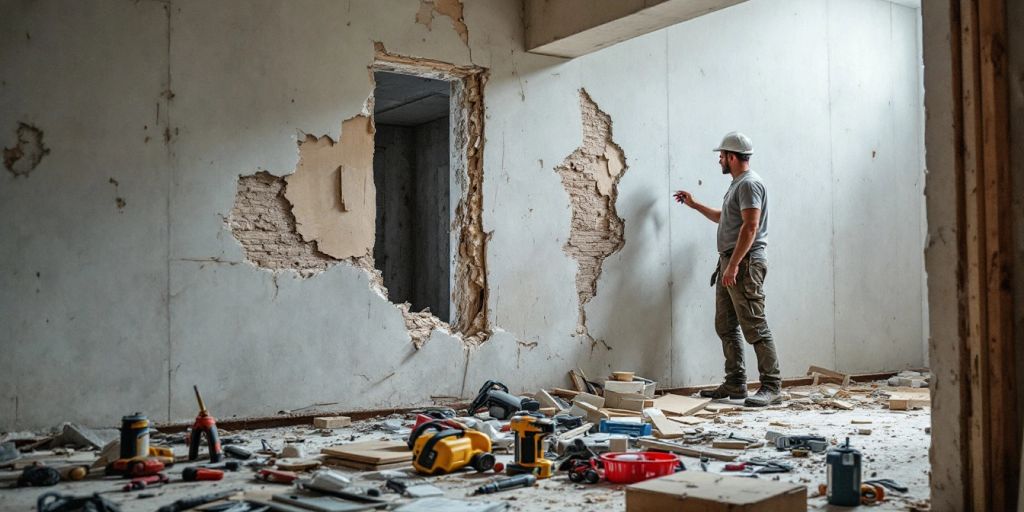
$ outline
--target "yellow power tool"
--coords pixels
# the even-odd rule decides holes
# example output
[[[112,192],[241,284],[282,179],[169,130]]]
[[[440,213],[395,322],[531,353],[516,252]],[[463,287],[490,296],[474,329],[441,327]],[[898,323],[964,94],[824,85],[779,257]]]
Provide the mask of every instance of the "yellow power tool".
[[[413,450],[413,466],[420,473],[430,475],[447,474],[461,469],[468,465],[479,472],[490,470],[495,466],[495,458],[491,453],[491,440],[486,434],[474,430],[454,428],[441,421],[430,421],[420,425],[413,430],[408,441],[409,448]]]
[[[515,433],[515,463],[506,466],[506,473],[513,475],[525,473],[531,473],[542,479],[551,477],[553,462],[545,458],[544,439],[555,432],[555,425],[552,420],[540,416],[527,413],[513,416],[510,423],[510,430]]]

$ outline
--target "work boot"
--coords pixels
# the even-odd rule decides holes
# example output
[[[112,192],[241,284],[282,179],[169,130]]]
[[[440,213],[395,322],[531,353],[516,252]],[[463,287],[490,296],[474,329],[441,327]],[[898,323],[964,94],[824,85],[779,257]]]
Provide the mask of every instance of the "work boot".
[[[704,398],[721,399],[727,398],[734,399],[742,399],[747,397],[748,395],[745,384],[737,384],[723,383],[717,388],[710,390],[701,390],[698,395]]]
[[[769,387],[761,386],[755,394],[747,398],[744,402],[744,406],[755,407],[764,407],[770,405],[782,403],[782,398],[779,391]]]

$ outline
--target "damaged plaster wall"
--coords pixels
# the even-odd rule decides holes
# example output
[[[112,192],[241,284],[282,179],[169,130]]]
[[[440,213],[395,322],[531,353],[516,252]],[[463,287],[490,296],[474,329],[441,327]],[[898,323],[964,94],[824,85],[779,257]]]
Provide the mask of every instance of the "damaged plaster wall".
[[[600,110],[584,89],[579,91],[584,143],[556,168],[570,199],[572,215],[570,236],[564,247],[565,252],[577,262],[576,285],[579,301],[579,318],[576,334],[593,343],[597,342],[587,330],[585,306],[596,294],[604,260],[624,246],[624,222],[616,213],[617,185],[627,167],[622,150],[612,139],[612,123],[609,115]]]
[[[518,2],[461,3],[465,35],[437,17],[431,28],[415,22],[420,3],[401,0],[358,2],[312,0],[301,7],[269,0],[42,1],[12,4],[16,15],[0,17],[0,117],[39,126],[51,151],[27,177],[0,171],[0,244],[0,423],[2,428],[35,428],[66,420],[110,426],[128,410],[144,411],[157,421],[187,421],[196,415],[192,384],[202,388],[207,405],[218,416],[264,416],[319,403],[325,409],[346,410],[432,403],[432,397],[469,397],[486,379],[499,378],[517,392],[566,385],[565,370],[578,365],[595,377],[612,368],[634,370],[668,385],[702,384],[721,377],[720,345],[712,330],[712,296],[706,282],[713,264],[714,226],[671,202],[671,190],[684,187],[711,203],[726,189],[710,149],[727,130],[744,129],[759,147],[755,163],[774,191],[769,302],[786,375],[800,374],[809,363],[878,369],[921,365],[921,359],[903,347],[920,345],[921,328],[910,319],[848,322],[842,327],[863,341],[861,352],[835,359],[836,310],[854,304],[857,280],[865,282],[865,295],[887,293],[902,311],[922,307],[914,261],[920,241],[885,233],[892,259],[884,270],[855,264],[880,244],[863,244],[852,206],[873,204],[882,213],[908,198],[904,188],[919,172],[888,138],[869,138],[879,123],[918,117],[855,90],[829,89],[828,47],[844,33],[825,30],[834,1],[796,0],[782,13],[771,0],[755,0],[570,61],[524,53]],[[452,274],[460,312],[451,329],[478,333],[460,338],[425,316],[383,299],[365,255],[373,238],[336,240],[325,224],[356,214],[337,166],[368,151],[343,152],[351,132],[368,141],[369,126],[338,127],[367,112],[374,85],[367,69],[381,64],[389,66],[431,67],[463,77],[452,138],[468,151],[454,154],[452,246],[463,262]],[[572,233],[572,203],[555,168],[585,140],[580,117],[580,88],[609,116],[630,171],[612,189],[625,244],[605,258],[585,315],[587,330],[613,350],[595,350],[575,336],[580,316],[576,261],[563,250]],[[283,178],[298,237],[340,264],[319,263],[307,244],[298,265],[284,260],[276,271],[247,264],[293,244],[278,187]],[[853,144],[832,173],[829,109],[858,104],[835,130],[892,158],[873,168],[871,153]],[[875,64],[873,76],[913,76],[918,68],[881,50],[858,54]],[[848,16],[852,26],[884,25],[902,34],[902,17],[870,9]],[[266,219],[239,205],[240,186],[277,213]],[[859,241],[834,249],[833,236],[854,227]],[[119,210],[111,200],[111,177],[129,207]],[[292,183],[309,179],[301,200],[288,195]],[[857,87],[873,92],[888,80],[857,81]],[[845,251],[840,273],[832,274],[834,250]],[[751,80],[735,81],[736,65],[746,69]],[[447,376],[424,387],[423,374]],[[270,234],[270,247],[256,247],[256,238]],[[836,304],[832,282],[844,283]],[[853,57],[839,50],[832,62]],[[726,29],[742,35],[723,41]]]

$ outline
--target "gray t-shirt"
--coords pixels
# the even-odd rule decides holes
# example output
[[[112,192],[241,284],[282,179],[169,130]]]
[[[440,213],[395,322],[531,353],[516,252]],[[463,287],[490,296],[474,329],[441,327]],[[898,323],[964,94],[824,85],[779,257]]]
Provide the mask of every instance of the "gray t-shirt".
[[[754,241],[748,254],[752,260],[767,260],[766,253],[768,226],[768,200],[766,187],[760,176],[754,172],[749,170],[733,180],[725,195],[718,227],[717,238],[717,246],[720,253],[730,251],[735,247],[743,221],[741,211],[745,209],[760,208],[760,222]]]

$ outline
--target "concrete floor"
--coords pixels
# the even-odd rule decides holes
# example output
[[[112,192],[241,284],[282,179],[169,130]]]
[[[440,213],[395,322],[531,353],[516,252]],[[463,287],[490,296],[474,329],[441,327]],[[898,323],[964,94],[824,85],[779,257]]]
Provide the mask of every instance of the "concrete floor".
[[[823,435],[837,443],[850,436],[851,444],[863,453],[863,478],[890,478],[910,488],[904,495],[890,494],[885,502],[873,509],[896,510],[927,510],[929,494],[929,465],[928,461],[930,410],[890,411],[868,392],[854,393],[846,400],[856,405],[852,411],[827,410],[805,400],[789,400],[782,405],[766,409],[748,409],[720,414],[701,425],[704,430],[760,438],[770,429],[785,433]],[[23,511],[34,510],[36,497],[50,490],[77,495],[116,490],[105,495],[128,511],[153,510],[183,497],[232,489],[267,495],[287,490],[285,485],[263,483],[254,480],[250,468],[229,474],[220,482],[184,483],[179,475],[186,464],[178,464],[167,471],[173,483],[147,491],[126,493],[118,491],[123,481],[93,479],[59,484],[49,489],[29,488],[0,490],[0,510]],[[443,489],[448,498],[474,500],[506,501],[511,511],[573,510],[625,510],[623,486],[604,483],[592,485],[571,483],[564,474],[542,481],[534,488],[520,489],[483,497],[470,497],[473,490],[490,479],[494,474],[459,473],[454,475],[430,478],[429,482]],[[335,431],[322,431],[309,427],[276,428],[233,433],[247,438],[246,448],[258,449],[262,438],[280,448],[286,439],[299,441],[308,455],[317,454],[322,447],[340,444],[351,439],[404,439],[408,431],[391,432],[383,428],[384,419],[359,422]],[[768,447],[748,450],[743,456],[763,456],[783,459],[795,464],[793,473],[761,476],[808,485],[809,509],[830,510],[823,497],[816,497],[818,484],[825,482],[824,454],[796,460],[786,453]],[[372,474],[335,468],[364,484],[382,487],[384,481],[371,479]],[[698,459],[683,457],[688,470],[701,471]],[[722,473],[725,462],[711,461],[708,470]],[[856,435],[856,430],[870,428],[870,435]],[[852,419],[868,420],[871,424],[851,424]],[[498,454],[499,461],[509,461],[510,455]],[[176,452],[185,453],[185,446],[174,445]],[[88,458],[90,454],[78,453],[75,457]]]

